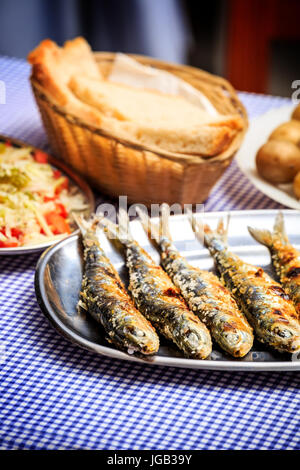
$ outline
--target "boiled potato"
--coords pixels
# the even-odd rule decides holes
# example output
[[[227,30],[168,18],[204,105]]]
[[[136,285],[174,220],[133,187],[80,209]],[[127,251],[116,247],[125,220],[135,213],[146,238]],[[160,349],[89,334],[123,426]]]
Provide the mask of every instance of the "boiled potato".
[[[278,126],[271,134],[269,137],[269,140],[273,140],[288,141],[292,142],[295,144],[300,146],[300,121],[295,120],[291,120]]]
[[[292,114],[292,119],[295,120],[299,120],[300,122],[300,103],[294,110]]]
[[[257,170],[261,177],[270,182],[276,184],[292,182],[295,176],[300,170],[300,150],[294,143],[286,141],[270,140],[265,143],[258,151],[256,157],[256,162]]]
[[[293,190],[295,195],[297,199],[300,199],[300,172],[297,174],[294,179],[293,186]]]

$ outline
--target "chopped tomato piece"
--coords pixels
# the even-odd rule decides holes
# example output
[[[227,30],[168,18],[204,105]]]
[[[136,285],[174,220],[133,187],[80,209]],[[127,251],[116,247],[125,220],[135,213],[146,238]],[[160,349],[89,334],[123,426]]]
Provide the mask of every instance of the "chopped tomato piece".
[[[57,201],[57,197],[52,197],[44,196],[44,202],[50,202],[50,201],[55,203],[56,211],[56,213],[60,215],[65,218],[67,218],[68,214],[68,213],[65,207],[62,203]]]
[[[60,178],[61,176],[62,175],[60,170],[54,169],[53,172],[53,177],[56,179]]]
[[[55,201],[56,197],[44,196],[44,202]]]
[[[48,161],[48,155],[46,153],[39,150],[36,150],[34,153],[34,158],[37,163],[47,163]]]
[[[0,240],[0,248],[7,248],[20,246],[23,240],[23,233],[20,229],[16,228],[12,228],[10,231],[11,235],[12,238],[5,240]],[[0,234],[1,233],[5,236],[7,236],[6,231],[6,227],[2,227],[0,230]]]
[[[0,248],[5,248],[16,247],[20,244],[16,241],[10,241],[12,240],[2,241],[0,239]]]
[[[69,225],[65,219],[60,215],[55,212],[50,212],[46,214],[45,213],[45,218],[53,233],[54,234],[72,233]]]
[[[10,141],[6,141],[5,144],[7,147],[11,147],[12,145]]]
[[[20,229],[16,228],[12,228],[10,231],[12,237],[15,238],[19,239],[22,235],[23,237],[23,233]],[[0,230],[0,234],[1,233],[5,236],[9,236],[6,233],[6,227],[2,227]]]
[[[60,185],[56,188],[55,193],[56,195],[60,194],[61,191],[65,189],[68,189],[68,186],[69,182],[67,178],[64,178],[64,179]]]
[[[62,203],[58,202],[56,202],[55,205],[56,205],[57,213],[58,214],[64,218],[67,218],[68,214],[68,213],[65,207]]]
[[[20,229],[16,228],[12,228],[11,230],[11,234],[13,237],[18,239],[23,236],[23,232]]]

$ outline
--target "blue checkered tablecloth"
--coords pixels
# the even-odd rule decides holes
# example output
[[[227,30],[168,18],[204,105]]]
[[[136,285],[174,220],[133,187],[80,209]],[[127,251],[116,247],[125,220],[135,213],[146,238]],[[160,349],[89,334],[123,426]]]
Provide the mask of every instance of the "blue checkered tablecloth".
[[[143,365],[114,360],[82,350],[59,335],[49,324],[37,305],[33,283],[37,255],[0,258],[0,366],[1,370],[0,419],[0,449],[138,449],[300,449],[299,416],[299,376],[294,373],[236,373],[189,370]],[[24,61],[0,57],[0,79],[6,83],[6,104],[0,104],[0,133],[6,133],[47,149],[47,140],[28,83],[29,68]],[[233,163],[214,189],[205,206],[206,210],[278,208],[278,204],[269,199],[252,186]],[[261,114],[270,109],[290,103],[287,99],[240,93],[251,117]]]

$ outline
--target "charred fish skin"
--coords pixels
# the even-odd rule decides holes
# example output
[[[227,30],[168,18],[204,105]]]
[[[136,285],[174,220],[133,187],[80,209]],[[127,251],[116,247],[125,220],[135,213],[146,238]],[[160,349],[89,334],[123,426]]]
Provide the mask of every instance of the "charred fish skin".
[[[234,357],[244,357],[250,350],[253,344],[253,334],[252,329],[240,311],[235,301],[230,293],[213,273],[196,268],[190,265],[187,261],[178,251],[172,243],[167,237],[162,237],[159,243],[161,251],[161,261],[162,265],[174,283],[180,290],[182,295],[189,307],[207,326],[216,342],[220,345],[221,348]]]
[[[199,269],[190,265],[173,244],[169,228],[169,208],[163,204],[161,210],[161,216],[159,225],[154,224],[145,212],[138,209],[138,213],[143,227],[149,238],[154,238],[161,255],[161,264],[173,282],[180,291],[190,309],[205,323],[216,342],[221,346],[221,348],[234,357],[243,357],[248,353],[253,344],[253,334],[252,329],[243,315],[240,311],[235,301],[230,293],[213,273]]]
[[[84,255],[84,259],[85,265],[79,304],[82,307],[87,310],[96,321],[102,324],[106,332],[108,341],[114,344],[117,348],[130,353],[138,353],[144,355],[153,355],[159,350],[159,339],[153,327],[142,315],[135,307],[131,299],[127,293],[117,273],[103,251],[93,230],[89,230],[83,235]]]
[[[286,292],[290,297],[294,303],[298,315],[298,319],[300,319],[300,253],[296,248],[292,246],[287,237],[285,232],[284,225],[283,215],[280,211],[276,218],[273,232],[266,230],[261,230],[248,227],[250,233],[256,241],[264,245],[269,249],[271,256],[272,264],[280,282]]]
[[[258,339],[281,352],[293,353],[300,350],[300,327],[297,317],[296,311],[292,302],[281,286],[265,273],[263,269],[251,265],[242,261],[239,257],[228,250],[227,244],[224,240],[223,234],[212,232],[207,225],[205,228],[205,243],[214,259],[222,279],[225,284],[233,294],[239,306],[245,314],[249,322],[253,327]]]
[[[129,274],[130,280],[129,289],[138,308],[153,324],[158,331],[168,339],[174,342],[186,357],[205,359],[211,353],[212,347],[210,334],[206,327],[193,312],[189,310],[180,293],[169,277],[135,241],[128,241],[126,248],[126,263],[129,270]]]

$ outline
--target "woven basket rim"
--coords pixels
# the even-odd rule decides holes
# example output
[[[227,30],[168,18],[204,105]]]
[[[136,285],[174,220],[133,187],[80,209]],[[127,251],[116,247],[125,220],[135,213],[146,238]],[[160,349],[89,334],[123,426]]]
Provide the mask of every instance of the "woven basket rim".
[[[197,75],[201,74],[216,82],[229,93],[234,99],[230,100],[239,113],[242,117],[244,122],[244,127],[242,131],[238,133],[229,146],[225,151],[218,155],[209,157],[204,157],[200,155],[183,154],[161,150],[146,146],[123,138],[109,132],[101,128],[85,122],[75,115],[67,112],[63,106],[57,104],[47,92],[40,84],[40,83],[31,76],[30,80],[32,87],[42,101],[46,102],[54,112],[65,118],[69,123],[74,124],[91,132],[109,139],[113,139],[117,143],[124,145],[135,150],[152,153],[165,159],[187,165],[198,164],[205,162],[216,163],[224,161],[233,156],[238,149],[247,130],[248,126],[247,112],[238,97],[235,91],[228,81],[220,77],[190,66],[168,63],[146,56],[127,54],[138,60],[150,62],[157,65],[173,67],[178,69],[183,68]],[[95,52],[96,59],[99,63],[100,58],[110,62],[114,59],[115,53],[107,52]]]

